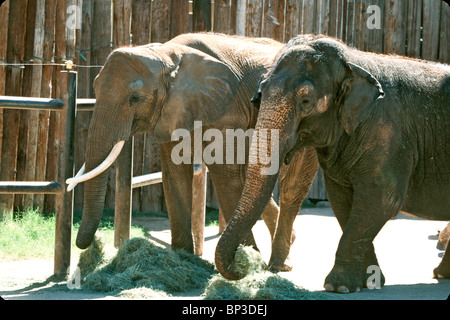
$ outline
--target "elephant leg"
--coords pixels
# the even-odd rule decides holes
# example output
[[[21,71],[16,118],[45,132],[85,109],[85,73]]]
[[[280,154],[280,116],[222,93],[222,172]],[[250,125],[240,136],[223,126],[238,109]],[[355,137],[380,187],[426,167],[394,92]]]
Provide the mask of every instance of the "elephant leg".
[[[312,183],[319,166],[315,149],[313,148],[304,148],[299,150],[289,164],[282,167],[280,173],[280,213],[275,236],[272,243],[272,253],[269,266],[272,271],[291,271],[293,267],[289,255],[291,246],[295,240],[295,232],[293,225],[302,203],[307,196]]]
[[[327,194],[332,208],[342,230],[344,230],[346,226],[352,206],[353,193],[348,189],[334,183],[335,182],[326,178]],[[368,246],[364,256],[361,271],[361,277],[363,280],[363,286],[367,288],[367,280],[372,274],[368,271],[370,266],[376,266],[380,269],[372,241]],[[380,271],[380,284],[384,286],[385,280],[384,274]]]
[[[208,165],[209,173],[217,195],[224,219],[228,223],[240,199],[243,188],[243,177],[245,174],[245,168],[241,165],[231,165],[223,164],[219,165],[213,164]],[[258,250],[254,237],[250,230],[248,237],[244,242],[245,245],[251,246]]]
[[[172,249],[183,249],[189,253],[193,253],[193,241],[191,227],[192,190],[193,172],[193,164],[185,164],[175,165],[171,159],[171,153],[174,143],[164,143],[160,145],[161,151],[161,163],[164,194],[169,217],[171,232],[171,243]]]
[[[438,267],[434,269],[433,273],[435,278],[441,278],[450,279],[450,240],[448,240],[448,241],[444,255]]]
[[[372,241],[387,221],[399,212],[403,199],[398,195],[402,192],[395,193],[393,197],[399,198],[395,201],[386,198],[388,193],[383,188],[379,188],[376,183],[366,186],[355,187],[355,190],[337,184],[330,179],[326,178],[327,193],[334,212],[343,231],[336,253],[336,260],[333,268],[325,280],[325,290],[343,293],[358,291],[367,284],[367,279],[371,274],[370,266],[375,266],[379,268]],[[384,285],[384,275],[380,272],[380,283]],[[392,205],[381,205],[388,202]]]

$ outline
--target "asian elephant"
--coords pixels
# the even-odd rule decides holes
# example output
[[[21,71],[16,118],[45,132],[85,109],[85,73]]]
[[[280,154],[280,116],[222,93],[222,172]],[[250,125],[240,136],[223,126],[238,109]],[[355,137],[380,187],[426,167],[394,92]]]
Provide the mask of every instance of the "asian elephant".
[[[337,249],[334,266],[325,280],[324,288],[328,291],[344,293],[357,291],[367,284],[368,266],[378,265],[372,241],[386,222],[401,210],[422,218],[437,220],[450,220],[450,69],[448,65],[408,58],[363,52],[347,46],[338,40],[323,36],[302,35],[291,39],[278,54],[272,67],[263,76],[253,100],[261,106],[255,130],[265,129],[278,134],[280,162],[288,163],[298,148],[314,147],[324,173],[327,196],[343,232]],[[246,181],[241,199],[217,246],[215,256],[216,267],[224,277],[231,279],[241,278],[232,267],[237,246],[253,225],[267,203],[277,175],[261,175],[264,164],[256,163],[248,167]],[[450,278],[450,250],[448,245],[443,259],[433,273],[436,278]],[[263,137],[252,148],[269,143]],[[381,280],[384,285],[384,275]]]
[[[78,248],[86,248],[92,241],[103,211],[108,173],[105,169],[114,161],[125,140],[138,133],[153,131],[161,150],[161,160],[163,187],[170,223],[172,249],[183,249],[193,253],[191,223],[193,165],[192,160],[195,150],[180,163],[173,159],[173,149],[181,142],[171,140],[175,130],[184,130],[193,137],[196,123],[200,123],[202,132],[214,128],[225,134],[228,129],[242,129],[255,128],[258,111],[250,102],[262,74],[266,71],[282,44],[269,39],[258,39],[205,33],[180,35],[163,44],[151,44],[144,46],[119,48],[112,52],[94,82],[96,101],[89,130],[85,158],[85,169],[71,183],[86,181],[84,192],[84,204],[82,220],[76,241]],[[273,238],[272,268],[278,270],[289,270],[288,256],[291,240],[292,223],[289,219],[292,215],[291,210],[297,212],[308,191],[318,167],[316,152],[311,148],[297,156],[296,164],[284,169],[286,178],[281,180],[281,217],[279,222],[279,207],[271,198],[263,216]],[[245,177],[245,162],[227,161],[206,163],[226,221],[230,218],[241,195]],[[294,193],[282,192],[294,184],[297,186]],[[204,137],[200,145],[203,150],[210,145]],[[223,156],[227,148],[227,141],[223,138]],[[254,244],[254,239],[250,236],[247,243]],[[235,145],[234,161],[238,157]],[[275,233],[276,225],[283,226]],[[296,177],[295,181],[287,177]]]

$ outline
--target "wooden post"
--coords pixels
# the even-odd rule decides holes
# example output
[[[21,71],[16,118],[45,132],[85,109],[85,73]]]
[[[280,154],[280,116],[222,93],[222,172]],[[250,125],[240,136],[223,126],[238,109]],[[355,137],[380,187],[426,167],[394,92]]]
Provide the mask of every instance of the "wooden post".
[[[115,206],[115,211],[114,242],[116,249],[127,240],[130,238],[131,219],[132,207],[131,208],[132,186],[133,160],[133,151],[134,147],[133,142],[133,137],[131,137],[125,144],[116,162],[116,183]]]
[[[194,253],[197,255],[203,255],[204,228],[205,224],[206,200],[206,181],[207,173],[205,164],[201,165],[194,165],[193,179],[192,192],[192,205],[191,224],[194,243]]]
[[[74,138],[76,107],[76,101],[77,91],[76,87],[77,79],[77,73],[72,71],[62,71],[60,74],[60,82],[61,98],[65,103],[65,107],[60,116],[60,146],[58,154],[58,180],[64,187],[66,179],[74,176]],[[56,216],[55,239],[54,275],[61,279],[66,277],[70,266],[71,244],[71,239],[73,215],[73,191],[69,192],[65,192],[65,187],[63,192],[57,195],[56,200]]]

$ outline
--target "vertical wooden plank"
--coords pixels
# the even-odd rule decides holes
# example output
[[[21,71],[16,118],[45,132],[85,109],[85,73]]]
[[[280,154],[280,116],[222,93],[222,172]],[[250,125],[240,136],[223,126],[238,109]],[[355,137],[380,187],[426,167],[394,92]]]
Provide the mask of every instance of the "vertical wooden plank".
[[[133,0],[132,3],[131,24],[132,45],[142,45],[150,43],[150,34],[151,12],[151,1],[143,0]],[[166,3],[170,2],[166,0],[164,1],[158,1],[154,2],[153,6],[156,6],[161,3]],[[165,19],[166,22],[169,19]],[[169,12],[167,10],[166,14]]]
[[[384,0],[368,0],[368,5],[376,5],[380,10],[380,29],[373,28],[368,30],[367,41],[366,47],[368,51],[379,53],[383,53],[383,49],[384,19]],[[368,18],[377,13],[371,12],[366,14],[366,23]]]
[[[152,14],[151,35],[151,42],[155,42],[164,43],[170,39],[170,29],[171,25],[170,20],[166,18],[171,15],[171,0],[160,0],[154,2],[152,7],[152,11],[151,16]]]
[[[193,32],[210,31],[212,30],[211,4],[211,0],[193,0]]]
[[[20,110],[5,109],[3,113],[3,132],[1,162],[0,181],[11,181],[15,180],[16,162],[19,130]],[[12,63],[20,63],[23,61],[25,40],[26,17],[28,0],[10,1],[8,37],[6,57],[6,61]],[[22,69],[17,67],[7,67],[6,72],[5,95],[21,96]],[[14,195],[6,194],[0,195],[0,215],[8,214],[12,213],[14,202]]]
[[[315,14],[315,9],[314,0],[303,0],[302,11],[302,19],[301,23],[302,23],[301,33],[304,34],[311,34],[314,32]]]
[[[189,32],[189,0],[171,0],[170,23],[170,39],[178,35]]]
[[[408,3],[405,1],[385,0],[385,12],[384,35],[384,53],[393,53],[401,55],[405,54],[406,33],[407,5]]]
[[[364,37],[365,31],[366,29],[362,23],[363,17],[362,15],[363,11],[363,5],[362,0],[355,0],[355,13],[354,17],[355,21],[354,42],[354,46],[358,49],[362,50],[364,45]]]
[[[284,22],[285,4],[285,0],[264,0],[264,13],[263,28],[262,35],[279,41],[284,43]]]
[[[216,0],[214,6],[214,20],[213,31],[219,33],[231,34],[231,10],[232,0]]]
[[[407,43],[406,54],[407,56],[420,58],[421,36],[421,30],[422,8],[422,0],[408,0],[407,27]]]
[[[439,56],[438,61],[445,63],[450,63],[450,43],[449,39],[450,29],[450,6],[442,1],[441,4],[441,17],[440,19],[441,23],[440,28],[439,51]]]
[[[256,0],[247,0],[246,22],[246,26],[245,28],[246,36],[253,37],[262,37],[263,16],[263,12],[264,8],[263,9],[264,2]],[[266,36],[268,35],[263,35]]]
[[[131,0],[114,0],[113,3],[113,48],[124,46],[130,46],[131,42],[130,35],[131,27]]]
[[[0,43],[7,44],[9,15],[9,5],[10,1],[6,1],[0,8]],[[6,66],[0,66],[0,95],[3,95],[5,92],[6,70]],[[1,164],[2,143],[3,137],[3,109],[0,109],[0,166]],[[0,58],[2,63],[7,62],[6,59],[7,49],[7,45],[2,45],[0,48]],[[0,214],[1,217],[1,211]]]
[[[129,239],[131,226],[131,213],[132,181],[133,151],[134,147],[133,142],[133,137],[131,137],[125,144],[116,162],[116,186],[115,209],[115,216],[114,221],[115,225],[114,230],[114,246],[117,248]]]
[[[346,44],[353,47],[354,45],[354,32],[355,24],[354,26],[355,21],[354,17],[355,11],[355,0],[348,0],[347,3],[346,11],[345,16],[346,14],[345,35],[345,40],[344,40]]]
[[[38,143],[39,123],[39,111],[29,111],[29,120],[28,145],[26,153],[27,155],[27,165],[25,169],[25,181],[35,181]],[[37,0],[36,5],[36,14],[34,34],[34,40],[33,57],[43,57],[44,26],[45,22],[45,0]],[[42,70],[42,66],[37,65],[32,67],[30,94],[31,97],[39,97],[41,92]],[[32,208],[34,204],[34,197],[31,193],[24,195],[24,208]],[[42,61],[38,60],[39,64]]]
[[[422,54],[421,58],[434,61],[438,59],[439,47],[439,33],[441,6],[441,0],[428,0],[423,2],[423,35],[422,50]]]
[[[247,0],[238,0],[236,3],[236,34],[238,35],[245,36],[246,34],[246,22],[247,4]]]
[[[316,17],[314,30],[316,34],[323,34],[328,35],[329,33],[329,19],[330,5],[329,0],[318,0],[320,1],[316,1]]]
[[[338,1],[330,1],[329,6],[329,8],[328,35],[338,38],[338,12],[339,6],[341,1],[337,0]]]
[[[237,0],[231,0],[230,19],[230,34],[234,35],[235,34],[236,34],[237,15],[238,1],[238,0]],[[243,1],[241,0],[239,0],[239,1]]]
[[[37,151],[36,161],[35,178],[36,181],[42,181],[46,180],[46,173],[47,155],[49,136],[49,122],[51,111],[39,111],[39,122],[38,139],[39,147]],[[57,0],[46,0],[45,9],[44,39],[43,42],[43,62],[50,61],[55,57],[53,53],[54,47],[55,27],[56,11],[55,9]],[[41,91],[41,97],[51,98],[52,94],[52,75],[54,67],[44,65],[42,68]],[[38,207],[45,212],[44,198],[45,200],[45,195],[34,195],[34,207]]]
[[[285,42],[289,41],[292,38],[296,36],[300,33],[300,20],[301,8],[302,0],[287,0],[286,4],[285,23]]]
[[[29,164],[29,158],[27,152],[29,141],[29,118],[34,111],[24,110],[20,110],[20,118],[17,155],[16,174],[16,181],[26,181],[25,177],[26,169]],[[26,14],[27,18],[25,32],[24,62],[31,62],[33,57],[34,36],[36,12],[36,1],[29,1]],[[22,91],[21,95],[26,96],[30,96],[31,93],[32,67],[27,65],[23,70],[22,79]],[[14,209],[18,211],[23,211],[24,207],[24,194],[16,194],[14,201]]]

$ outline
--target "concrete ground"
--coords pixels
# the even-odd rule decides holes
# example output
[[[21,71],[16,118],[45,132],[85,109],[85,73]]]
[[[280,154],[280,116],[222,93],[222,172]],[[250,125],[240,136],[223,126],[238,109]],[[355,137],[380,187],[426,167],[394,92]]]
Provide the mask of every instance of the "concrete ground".
[[[436,248],[438,231],[445,228],[447,222],[429,221],[400,215],[386,224],[375,240],[374,244],[379,262],[386,279],[386,285],[380,289],[363,289],[360,293],[342,294],[327,294],[330,299],[359,300],[443,300],[448,298],[450,293],[450,280],[437,280],[432,278],[432,271],[440,262],[443,251]],[[316,207],[302,209],[294,224],[297,238],[291,249],[291,258],[295,267],[292,272],[279,273],[284,277],[311,291],[323,291],[323,282],[334,263],[335,252],[342,232],[327,202],[321,202]],[[0,263],[0,296],[4,299],[24,300],[37,299],[51,300],[56,299],[116,299],[108,295],[82,292],[78,290],[67,290],[65,283],[56,285],[46,279],[53,273],[53,261],[43,260],[29,260],[16,262]],[[168,219],[139,217],[132,222],[149,227],[148,238],[167,247],[171,241]],[[270,238],[267,229],[262,221],[258,221],[253,230],[258,245],[265,260],[268,261],[270,256]],[[213,261],[215,248],[219,238],[217,227],[206,227],[203,258]],[[184,299],[200,299],[200,295],[184,297]]]

